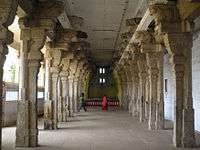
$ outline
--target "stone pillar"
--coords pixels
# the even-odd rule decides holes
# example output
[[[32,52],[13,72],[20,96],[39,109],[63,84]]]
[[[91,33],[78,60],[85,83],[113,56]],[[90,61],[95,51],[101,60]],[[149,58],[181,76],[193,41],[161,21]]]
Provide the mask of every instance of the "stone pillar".
[[[147,57],[148,71],[150,82],[150,93],[149,110],[149,119],[148,126],[149,124],[149,129],[152,130],[156,129],[156,113],[157,97],[158,81],[158,75],[159,71],[158,73],[157,61],[157,57],[158,57],[156,53],[147,53]]]
[[[69,115],[69,107],[68,109],[69,105],[68,103],[69,89],[68,91],[69,87],[68,76],[65,72],[65,74],[61,75],[62,87],[62,94],[63,104],[62,102],[63,111],[61,112],[62,114],[62,121],[66,122]]]
[[[51,56],[48,55],[48,53],[45,53],[45,94],[44,111],[44,129],[53,129],[53,108],[52,93],[51,94],[52,90],[52,73],[50,72],[51,62]]]
[[[61,14],[63,10],[63,2],[52,1],[47,3],[45,2],[40,2],[37,9],[35,9],[34,14],[29,15],[33,17],[30,18],[26,17],[20,18],[19,22],[21,30],[21,41],[22,39],[21,46],[20,55],[21,61],[19,90],[18,113],[17,118],[16,141],[16,147],[34,147],[38,145],[38,139],[37,116],[37,78],[39,70],[40,65],[40,61],[43,59],[40,51],[42,48],[44,46],[47,34],[50,36],[53,31],[55,23],[55,18]],[[53,11],[54,9],[54,13],[48,13]],[[36,14],[38,16],[32,16],[32,15]],[[36,20],[33,19],[38,19]]]
[[[57,112],[58,122],[63,122],[63,110],[64,112],[63,102],[64,100],[62,94],[63,96],[62,91],[62,83],[60,75],[59,75],[58,79],[57,88]]]
[[[73,107],[74,113],[76,113],[78,112],[78,103],[77,105],[78,101],[78,82],[77,78],[74,78],[73,87],[74,87],[73,90],[74,104],[74,109]]]
[[[140,59],[139,57],[137,64],[138,62],[139,76],[139,84],[140,82],[139,89],[139,98],[138,96],[139,102],[139,116],[140,122],[143,122],[145,119],[145,100],[146,84],[146,80],[147,72],[146,68],[147,70],[145,54],[140,54]]]
[[[158,94],[157,98],[156,113],[156,129],[164,129],[164,121],[165,123],[164,114],[164,101],[163,80],[163,69],[164,57],[163,48],[161,47],[162,48],[161,52],[158,53],[158,67],[159,71],[158,78],[158,90],[157,94]]]
[[[146,54],[147,67],[146,67],[148,71],[148,77],[146,77],[146,80],[149,79],[149,90],[150,88],[149,95],[150,93],[149,102],[148,104],[146,103],[149,108],[149,110],[147,109],[145,110],[149,111],[148,122],[150,131],[151,130],[154,129],[156,129],[156,108],[158,100],[157,101],[158,96],[157,91],[158,93],[158,76],[159,72],[158,67],[158,56],[159,58],[158,51],[156,45],[155,36],[154,38],[154,33],[153,33],[149,31],[137,31],[136,34],[137,39],[139,39],[141,48],[141,52]],[[146,96],[147,98],[147,93]],[[146,88],[148,88],[147,86]],[[146,98],[145,99],[146,101]]]
[[[167,34],[164,39],[165,39],[165,43],[168,49],[170,50],[172,54],[171,61],[172,63],[175,80],[175,87],[176,91],[175,98],[175,111],[174,124],[173,139],[175,146],[180,147],[194,147],[195,145],[195,140],[194,119],[194,113],[192,101],[192,88],[191,83],[192,85],[191,74],[191,62],[192,40],[192,34],[186,32],[184,33],[175,33]],[[175,44],[176,46],[172,45]]]
[[[132,115],[136,117],[137,116],[139,116],[139,106],[138,108],[139,104],[138,97],[139,81],[138,70],[137,66],[138,65],[134,66],[133,73],[134,71],[133,76],[133,93],[132,91],[133,95],[133,102],[132,111]]]
[[[148,75],[147,74],[146,81],[146,90],[145,95],[146,93],[145,100],[145,118],[148,123],[149,119],[149,109],[150,95],[150,80]]]
[[[20,21],[21,29],[21,38],[22,40],[20,54],[20,73],[19,92],[18,111],[17,118],[16,141],[16,146],[19,147],[34,147],[38,145],[38,138],[37,117],[37,78],[39,71],[40,66],[40,62],[42,59],[42,55],[40,51],[43,46],[44,46],[45,38],[45,30],[43,29],[33,29],[23,28],[23,19],[21,23]],[[33,44],[29,45],[29,43],[30,42]]]
[[[174,145],[177,147],[191,147],[195,146],[194,118],[194,112],[192,104],[191,69],[191,58],[192,38],[192,34],[189,32],[182,32],[182,22],[180,14],[176,4],[172,2],[168,2],[167,4],[154,4],[149,6],[150,13],[155,19],[155,26],[156,24],[155,30],[159,36],[164,36],[164,44],[171,55],[171,59],[173,68],[175,83],[175,95],[174,118],[173,139]]]
[[[53,105],[52,111],[53,109],[53,119],[52,117],[53,124],[52,129],[58,129],[58,97],[59,99],[58,92],[58,84],[60,69],[58,66],[53,66],[55,67],[51,67],[52,77],[52,83],[51,87],[52,86],[51,92],[53,103],[52,107]]]
[[[74,96],[73,98],[74,95],[73,92],[74,91],[73,87],[74,89],[73,82],[73,77],[70,76],[69,79],[69,116],[72,117],[74,116],[73,105]]]
[[[61,60],[62,52],[51,47],[50,47],[46,50],[46,54],[47,52],[49,56],[48,56],[51,60],[49,71],[49,80],[47,79],[45,80],[48,80],[45,87],[49,89],[46,89],[47,92],[48,90],[48,96],[45,102],[44,109],[44,129],[50,130],[57,129],[58,127],[58,103],[60,96],[59,98],[58,88],[59,74],[61,70],[60,66]],[[49,46],[51,45],[49,42],[47,46]]]
[[[1,11],[0,16],[0,97],[2,97],[3,89],[2,84],[3,86],[3,68],[6,57],[6,55],[8,52],[8,50],[7,45],[12,43],[13,41],[13,33],[8,30],[8,26],[11,25],[14,19],[16,12],[18,4],[18,1],[16,0],[2,0],[4,1],[0,1],[0,5]],[[1,150],[2,132],[2,101],[4,100],[0,99],[0,150]]]

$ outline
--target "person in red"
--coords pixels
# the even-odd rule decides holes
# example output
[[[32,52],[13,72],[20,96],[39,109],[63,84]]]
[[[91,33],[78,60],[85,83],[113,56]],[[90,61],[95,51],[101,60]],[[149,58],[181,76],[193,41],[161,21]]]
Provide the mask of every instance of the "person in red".
[[[108,107],[107,97],[104,95],[102,98],[102,110],[105,111],[109,108]]]

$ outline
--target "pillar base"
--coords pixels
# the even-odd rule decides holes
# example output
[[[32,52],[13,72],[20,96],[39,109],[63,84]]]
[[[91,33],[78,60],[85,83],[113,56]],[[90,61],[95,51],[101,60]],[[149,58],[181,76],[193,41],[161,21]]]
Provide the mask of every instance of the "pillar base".
[[[183,112],[183,132],[182,147],[187,148],[191,148],[196,146],[195,136],[194,125],[194,109],[192,108],[186,108],[188,109],[184,109]]]
[[[73,110],[69,110],[69,117],[74,117],[74,114]]]
[[[54,125],[53,121],[51,120],[44,120],[44,130],[54,130],[58,129],[57,125]]]
[[[16,132],[16,147],[37,147],[38,145],[38,130],[36,129],[17,129]]]
[[[150,105],[149,113],[148,128],[150,130],[155,130],[156,128],[156,103],[152,102],[150,102],[150,103],[149,107]]]
[[[53,116],[54,116],[53,114],[53,110],[54,106],[53,101],[45,101],[44,114],[44,130],[53,130],[58,129],[57,125],[57,121],[54,121]]]

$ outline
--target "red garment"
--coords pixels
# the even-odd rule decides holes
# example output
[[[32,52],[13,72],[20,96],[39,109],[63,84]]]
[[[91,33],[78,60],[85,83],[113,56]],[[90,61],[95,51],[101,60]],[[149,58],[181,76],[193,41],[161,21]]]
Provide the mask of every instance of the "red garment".
[[[107,103],[107,97],[105,96],[103,96],[102,101],[102,110],[107,110],[107,105],[108,101]]]

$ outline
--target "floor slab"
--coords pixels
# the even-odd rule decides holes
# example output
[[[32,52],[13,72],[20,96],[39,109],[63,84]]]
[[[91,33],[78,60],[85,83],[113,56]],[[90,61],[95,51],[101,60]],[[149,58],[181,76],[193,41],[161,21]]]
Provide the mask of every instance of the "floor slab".
[[[111,111],[113,112],[82,112],[71,118],[69,122],[65,123],[60,123],[59,126],[60,128],[58,130],[50,131],[44,131],[42,125],[42,121],[40,121],[39,126],[39,147],[35,148],[29,148],[31,150],[175,150],[178,148],[174,148],[172,144],[172,130],[168,126],[166,130],[154,131],[149,131],[147,128],[147,124],[143,123],[139,123],[137,119],[130,116],[125,112],[121,111],[117,112]],[[3,150],[15,150],[14,142],[15,144],[15,127],[3,128]],[[28,148],[16,148],[19,150],[23,150]],[[198,144],[200,138],[197,134]],[[200,149],[200,148],[194,148],[194,150]]]

